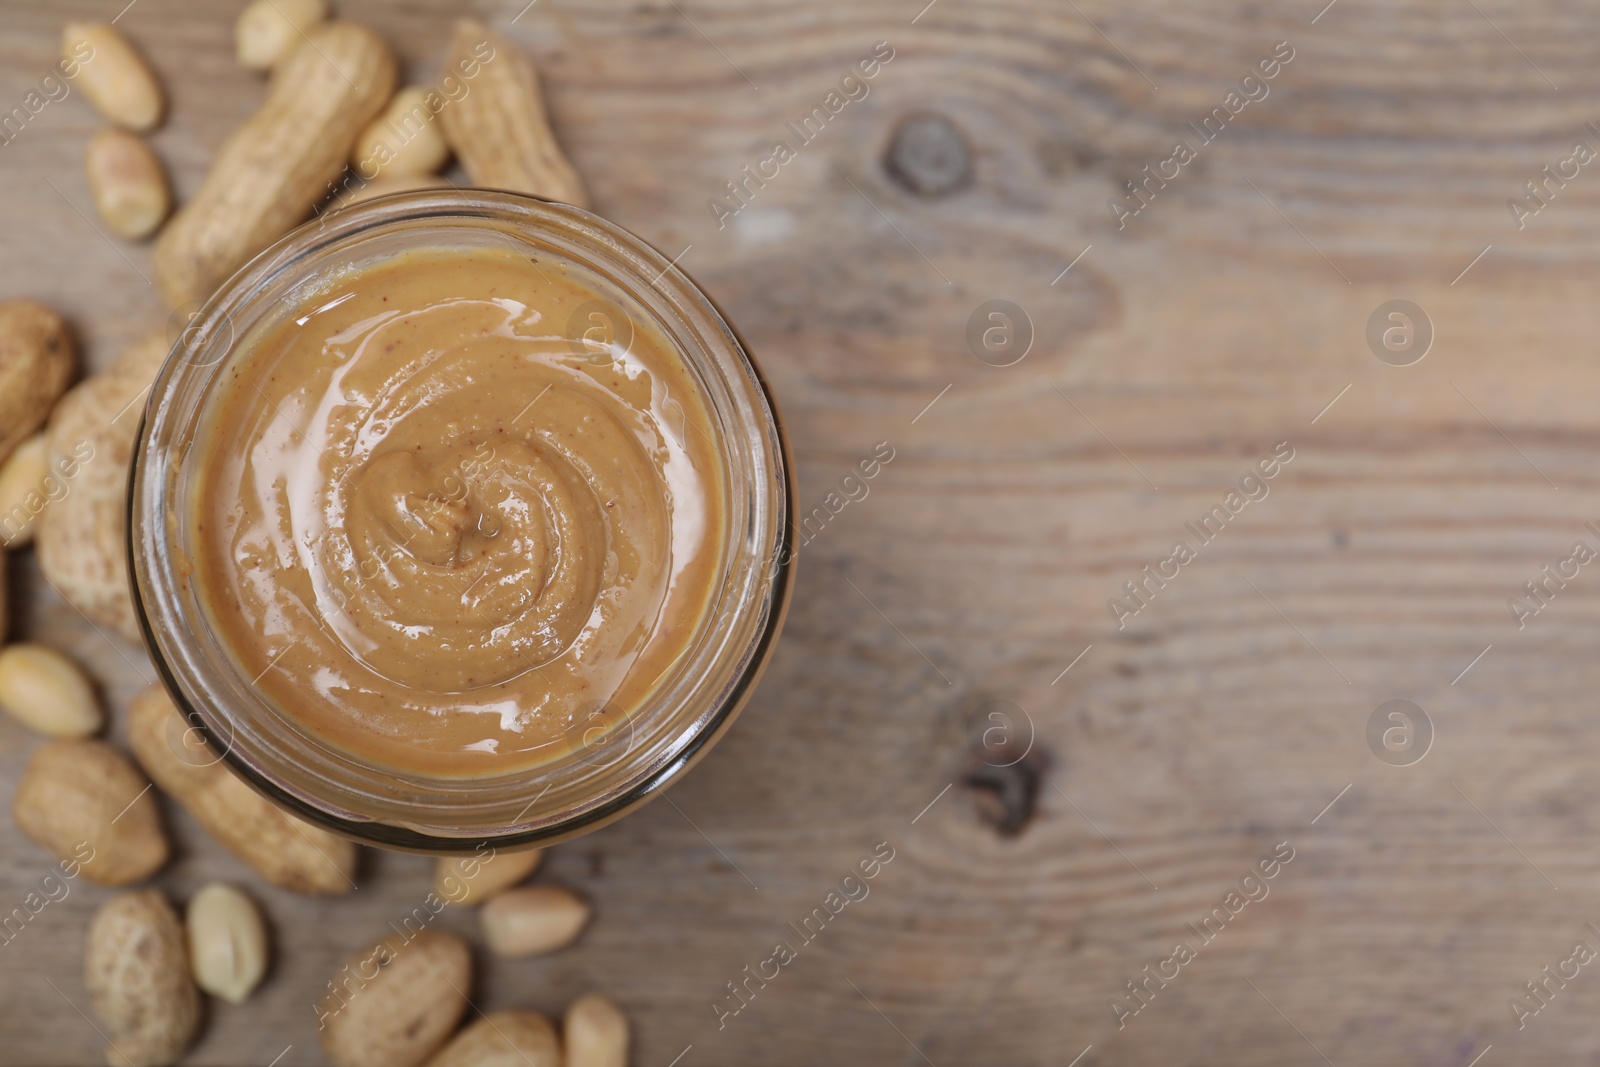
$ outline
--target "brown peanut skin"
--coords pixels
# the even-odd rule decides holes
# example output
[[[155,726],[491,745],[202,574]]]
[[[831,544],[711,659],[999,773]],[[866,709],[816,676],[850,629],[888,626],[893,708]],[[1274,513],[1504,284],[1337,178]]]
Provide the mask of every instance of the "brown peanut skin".
[[[66,394],[52,414],[47,435],[47,456],[51,471],[62,471],[62,463],[73,464],[66,495],[50,504],[40,516],[35,538],[40,566],[49,583],[93,623],[114,628],[135,644],[142,644],[131,599],[125,539],[129,467],[146,392],[168,354],[166,335],[154,332],[127,349],[109,369],[82,382]]]
[[[475,20],[463,19],[456,22],[444,73],[467,81],[468,93],[439,112],[446,139],[475,185],[526,194],[586,208],[590,201],[579,177],[563,153],[549,125],[538,75],[530,58],[511,41]],[[465,72],[474,68],[477,73],[468,79]],[[492,47],[491,58],[481,58]]]
[[[122,893],[100,906],[91,923],[85,960],[85,978],[96,1012],[105,1023],[110,1044],[104,1052],[111,1067],[159,1067],[176,1062],[193,1041],[201,1020],[201,999],[190,974],[185,931],[175,911],[158,890]]]
[[[199,190],[160,233],[153,250],[156,283],[170,308],[207,298],[220,283],[252,257],[307,218],[341,176],[356,136],[393,96],[398,68],[391,49],[375,31],[355,23],[337,20],[317,28],[275,67],[267,99],[259,110],[223,144]]]
[[[132,885],[151,876],[165,864],[170,852],[155,795],[144,776],[120,750],[98,740],[51,740],[33,751],[13,798],[13,818],[20,830],[62,862],[80,860],[82,877],[96,884],[110,886]]]
[[[216,839],[266,881],[281,888],[306,894],[333,895],[353,890],[358,853],[356,844],[298,819],[256,792],[211,751],[197,748],[186,759],[175,746],[182,746],[190,728],[160,685],[150,686],[135,698],[128,715],[129,740],[137,758],[156,785],[180,803]]]

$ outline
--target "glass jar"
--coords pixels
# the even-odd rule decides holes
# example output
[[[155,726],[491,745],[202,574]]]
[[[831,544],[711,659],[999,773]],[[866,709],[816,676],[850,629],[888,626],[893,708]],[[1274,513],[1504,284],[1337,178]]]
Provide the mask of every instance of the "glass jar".
[[[785,442],[768,389],[742,341],[699,287],[661,253],[615,225],[581,209],[506,193],[477,190],[430,190],[398,194],[348,208],[301,227],[242,267],[195,315],[156,379],[134,454],[128,532],[135,603],[153,660],[180,711],[228,765],[265,795],[308,821],[367,843],[414,851],[465,852],[486,841],[498,847],[550,844],[594,829],[633,809],[686,771],[726,731],[751,693],[776,642],[792,584],[792,480]],[[581,741],[546,763],[499,775],[449,778],[402,772],[368,762],[315,736],[253,685],[206,617],[192,564],[195,546],[186,515],[198,483],[197,438],[207,404],[233,361],[248,357],[251,334],[296,312],[321,280],[416,249],[506,248],[572,263],[604,281],[629,315],[641,315],[673,346],[703,392],[725,468],[723,564],[693,641],[640,708],[600,709],[581,722]]]

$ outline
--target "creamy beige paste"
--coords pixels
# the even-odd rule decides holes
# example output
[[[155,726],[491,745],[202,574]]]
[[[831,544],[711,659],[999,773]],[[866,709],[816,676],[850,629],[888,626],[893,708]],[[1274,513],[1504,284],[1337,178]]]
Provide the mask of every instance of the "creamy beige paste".
[[[598,708],[614,723],[648,699],[698,631],[723,562],[725,473],[702,391],[669,341],[635,315],[630,320],[576,267],[495,250],[408,252],[320,287],[314,298],[251,338],[224,373],[191,457],[202,465],[190,506],[195,582],[212,622],[244,672],[290,719],[367,763],[436,775],[499,774],[546,761],[579,745]]]

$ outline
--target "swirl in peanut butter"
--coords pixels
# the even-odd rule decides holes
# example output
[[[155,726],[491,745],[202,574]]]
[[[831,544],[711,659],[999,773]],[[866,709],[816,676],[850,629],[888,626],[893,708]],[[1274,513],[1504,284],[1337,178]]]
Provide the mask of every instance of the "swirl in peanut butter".
[[[572,312],[594,304],[597,292],[574,269],[480,250],[405,254],[322,288],[306,308],[248,339],[210,416],[201,459],[207,466],[193,509],[202,597],[236,657],[285,714],[340,748],[381,764],[438,774],[500,773],[547,759],[597,706],[626,712],[643,701],[685,652],[705,614],[721,559],[723,474],[713,428],[690,372],[660,334],[630,322],[626,346],[565,337]]]

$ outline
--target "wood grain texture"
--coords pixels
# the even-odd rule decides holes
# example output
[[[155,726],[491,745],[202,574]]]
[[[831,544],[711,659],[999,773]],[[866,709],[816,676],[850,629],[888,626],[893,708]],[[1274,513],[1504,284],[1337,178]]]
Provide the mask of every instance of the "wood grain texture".
[[[581,992],[606,991],[631,1013],[641,1064],[805,1063],[1067,1065],[1156,1064],[1452,1064],[1585,1062],[1600,1055],[1600,978],[1583,969],[1519,1030],[1506,1002],[1600,926],[1600,782],[1593,776],[1600,575],[1585,567],[1520,631],[1506,603],[1600,523],[1594,287],[1600,267],[1600,172],[1585,166],[1519,231],[1505,202],[1583,141],[1597,147],[1593,9],[1574,0],[1297,4],[994,0],[797,3],[544,1],[467,7],[529,48],[541,69],[554,125],[600,211],[677,257],[739,324],[761,359],[788,422],[806,511],[881,440],[896,458],[804,547],[789,626],[759,693],[727,740],[669,798],[550,856],[539,876],[592,899],[597,919],[572,950],[535,961],[478,960],[476,1006],[557,1013]],[[0,295],[40,297],[70,316],[93,366],[162,318],[143,249],[109,244],[90,225],[80,154],[97,121],[77,97],[48,105],[0,155]],[[254,884],[275,928],[274,973],[246,1007],[214,1006],[193,1063],[318,1063],[313,1001],[339,960],[421,902],[432,881],[427,860],[368,852],[356,894],[311,901]],[[167,79],[173,111],[154,142],[187,197],[214,149],[256,106],[262,87],[231,61],[231,6],[140,0],[120,21]],[[0,1063],[86,1063],[100,1056],[80,972],[86,920],[104,893],[78,884],[0,951]],[[1049,759],[1036,817],[1017,838],[996,837],[967,786],[974,715],[999,698]],[[101,637],[47,589],[29,552],[12,558],[14,629],[89,662],[120,710],[150,673],[139,652]],[[1122,629],[1106,604],[1283,440],[1296,457]],[[929,109],[953,121],[973,154],[971,185],[930,200],[896,185],[881,160],[900,119]],[[1109,1005],[1284,840],[1296,858],[1123,1029]],[[1105,202],[1166,157],[1279,40],[1296,56],[1122,231]],[[771,151],[882,40],[895,58],[720,229],[706,202]],[[38,0],[0,3],[0,103],[9,108],[51,64],[63,10]],[[352,0],[340,13],[381,26],[418,81],[442,60],[450,15],[423,3]],[[1437,333],[1427,358],[1403,369],[1376,360],[1363,335],[1373,310],[1400,297],[1424,307]],[[967,349],[968,317],[991,298],[1020,304],[1036,327],[1032,351],[1014,367],[988,367]],[[1367,750],[1367,718],[1394,697],[1425,708],[1436,738],[1421,763],[1388,767]],[[175,896],[248,873],[168,806],[180,854],[157,882]],[[896,849],[869,892],[803,946],[793,929],[879,841]],[[0,903],[19,902],[51,867],[10,825],[0,828]],[[720,1030],[714,1004],[782,939],[799,954]],[[35,739],[0,721],[0,780],[13,784]],[[476,939],[474,915],[447,908],[437,925]]]

